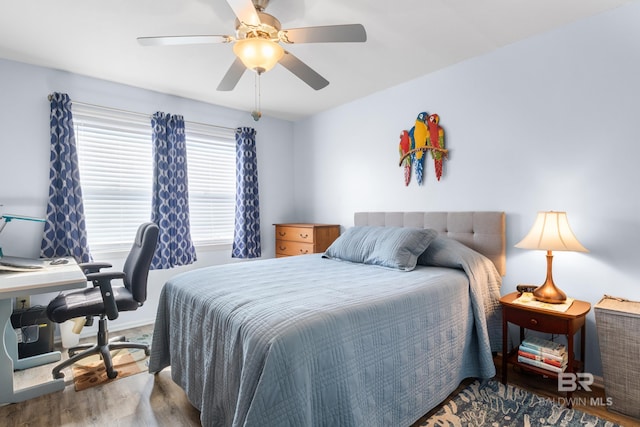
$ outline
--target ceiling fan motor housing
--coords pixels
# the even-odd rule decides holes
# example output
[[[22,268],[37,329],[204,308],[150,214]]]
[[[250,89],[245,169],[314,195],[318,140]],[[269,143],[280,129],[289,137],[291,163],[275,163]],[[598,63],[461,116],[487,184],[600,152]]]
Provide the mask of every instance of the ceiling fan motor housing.
[[[281,30],[281,24],[279,20],[272,15],[262,12],[257,12],[261,22],[258,26],[249,25],[236,19],[236,35],[238,40],[257,37],[260,38],[267,38],[276,41],[279,39],[279,33]]]
[[[269,0],[252,0],[255,7],[257,11],[262,12],[265,10],[269,3]]]

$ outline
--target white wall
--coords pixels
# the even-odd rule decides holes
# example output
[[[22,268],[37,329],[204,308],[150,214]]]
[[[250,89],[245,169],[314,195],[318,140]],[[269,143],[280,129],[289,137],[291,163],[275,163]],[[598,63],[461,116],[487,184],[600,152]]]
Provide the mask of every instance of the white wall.
[[[638,126],[640,90],[640,3],[635,3],[513,45],[295,123],[296,204],[299,220],[335,223],[352,226],[354,211],[499,210],[507,212],[508,252],[507,274],[503,283],[503,294],[514,291],[517,283],[543,283],[546,269],[545,252],[520,250],[513,247],[528,231],[538,210],[567,210],[572,230],[591,253],[555,252],[554,280],[569,296],[596,304],[605,293],[640,301],[640,199],[637,188],[640,181],[640,148]],[[427,182],[420,188],[414,181],[405,188],[402,169],[398,167],[398,143],[401,130],[410,129],[420,111],[439,114],[450,154],[441,182],[435,181],[433,163],[427,160]],[[593,309],[588,318],[587,370],[600,376],[601,370]]]
[[[253,121],[248,112],[235,110],[68,73],[0,59],[0,205],[0,211],[41,217],[45,216],[48,194],[49,149],[50,146],[48,93],[67,92],[72,100],[148,114],[160,111],[183,115],[185,120],[235,128],[239,126],[251,126],[257,130],[257,149],[261,212],[261,228],[263,257],[274,257],[274,234],[272,223],[291,220],[294,209],[293,186],[290,178],[293,172],[293,154],[292,144],[293,126],[291,122],[264,117],[258,122]],[[120,319],[111,325],[112,331],[133,324],[154,322],[160,289],[168,278],[180,272],[197,267],[232,262],[230,245],[222,247],[197,250],[198,261],[191,266],[151,272],[149,278],[149,291],[147,303],[136,312],[122,313]],[[15,221],[6,227],[0,236],[0,244],[6,255],[39,257],[43,224]],[[110,262],[120,269],[127,254],[105,254],[95,253],[94,258]],[[53,294],[32,297],[32,304],[46,304]],[[83,335],[92,333],[90,328]]]

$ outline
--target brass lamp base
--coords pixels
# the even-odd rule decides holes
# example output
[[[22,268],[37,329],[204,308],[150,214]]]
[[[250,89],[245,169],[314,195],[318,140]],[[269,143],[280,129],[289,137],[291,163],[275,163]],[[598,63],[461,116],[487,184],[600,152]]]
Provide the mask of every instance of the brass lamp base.
[[[537,301],[554,304],[564,303],[566,300],[566,294],[555,286],[552,276],[552,263],[553,257],[551,251],[547,251],[547,274],[545,283],[534,290],[533,295]]]
[[[533,295],[536,300],[547,303],[556,304],[564,303],[566,300],[566,294],[555,286],[552,282],[547,282],[534,290]]]

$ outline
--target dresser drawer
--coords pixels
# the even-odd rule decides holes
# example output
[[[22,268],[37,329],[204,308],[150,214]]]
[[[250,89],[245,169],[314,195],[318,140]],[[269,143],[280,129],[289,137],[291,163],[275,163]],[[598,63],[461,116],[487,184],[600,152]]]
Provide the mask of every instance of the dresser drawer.
[[[283,226],[276,226],[276,239],[297,242],[310,243],[314,243],[314,229],[307,227]]]
[[[276,254],[279,256],[289,256],[309,254],[314,253],[314,243],[301,243],[299,242],[282,240],[278,239],[276,242]]]
[[[283,224],[275,224],[276,252],[276,257],[299,255],[324,252],[328,247],[340,234],[340,226],[331,224],[297,223],[285,223]]]

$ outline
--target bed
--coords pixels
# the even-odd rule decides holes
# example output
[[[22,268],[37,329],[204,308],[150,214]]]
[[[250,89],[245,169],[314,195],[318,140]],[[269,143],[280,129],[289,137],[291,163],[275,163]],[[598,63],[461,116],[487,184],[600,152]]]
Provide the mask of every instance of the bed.
[[[172,379],[184,389],[190,402],[201,411],[202,426],[409,426],[447,397],[465,377],[488,378],[496,375],[491,353],[501,347],[499,288],[505,268],[505,216],[503,212],[361,212],[354,215],[354,227],[348,229],[325,253],[214,266],[177,275],[166,283],[161,294],[153,338],[149,371],[155,374],[170,365]],[[411,238],[411,249],[392,261],[380,255],[378,246],[361,244],[382,234],[376,245],[397,239],[390,234]],[[363,251],[370,250],[365,261],[345,259],[342,254]],[[424,236],[428,236],[428,246],[418,255]],[[408,248],[385,243],[398,253]]]

